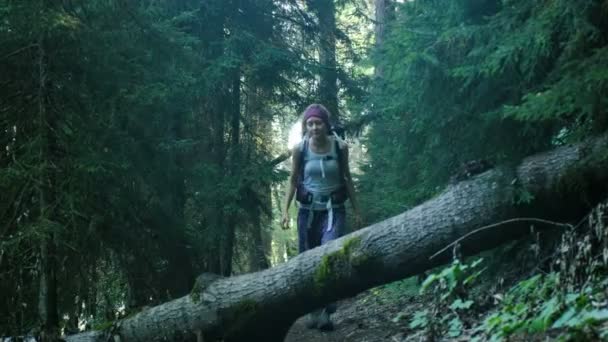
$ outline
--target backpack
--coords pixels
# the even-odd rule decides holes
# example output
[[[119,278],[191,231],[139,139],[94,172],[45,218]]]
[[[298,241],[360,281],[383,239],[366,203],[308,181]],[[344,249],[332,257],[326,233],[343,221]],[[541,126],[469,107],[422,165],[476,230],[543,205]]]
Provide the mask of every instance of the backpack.
[[[300,149],[298,179],[296,190],[296,200],[301,204],[307,205],[312,203],[313,195],[311,192],[307,191],[303,184],[304,171],[306,160],[306,156],[309,150],[309,139],[304,139]],[[334,140],[336,155],[337,155],[339,172],[342,183],[340,187],[329,195],[327,199],[331,199],[332,203],[339,205],[344,203],[348,197],[344,176],[344,167],[343,154],[340,148],[340,143],[337,136]],[[332,130],[332,133],[336,134]]]

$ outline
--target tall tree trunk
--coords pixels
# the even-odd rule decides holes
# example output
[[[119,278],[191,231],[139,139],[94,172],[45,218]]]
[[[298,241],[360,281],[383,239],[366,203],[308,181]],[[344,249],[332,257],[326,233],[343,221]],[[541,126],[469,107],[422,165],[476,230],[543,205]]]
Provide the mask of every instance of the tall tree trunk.
[[[54,244],[51,237],[44,237],[40,247],[40,259],[39,274],[40,278],[38,306],[41,323],[42,340],[54,341],[58,333],[57,295],[56,280],[56,268],[54,260],[55,256]]]
[[[240,70],[237,69],[233,78],[231,88],[232,88],[231,97],[231,155],[229,169],[228,173],[235,179],[239,178],[240,171],[239,166],[241,154],[240,151],[240,123],[241,109]],[[225,231],[223,235],[223,244],[222,253],[223,257],[221,261],[221,274],[225,276],[230,276],[232,272],[232,267],[235,244],[235,239],[237,223],[237,214],[229,212]]]
[[[257,85],[253,77],[247,77],[246,107],[246,111],[250,129],[249,140],[247,144],[247,154],[245,158],[246,162],[253,162],[252,158],[256,158],[259,153],[260,146],[272,146],[271,136],[267,133],[272,130],[272,121],[270,117],[265,115],[263,105],[263,99],[271,96],[262,88]],[[251,232],[254,244],[250,250],[250,269],[256,271],[268,268],[270,264],[266,254],[270,252],[271,237],[268,231],[263,228],[265,226],[270,226],[269,215],[264,216],[263,210],[259,207],[255,211],[255,216],[252,220],[252,228]],[[272,212],[271,191],[270,184],[262,184],[259,188],[253,189],[260,197],[261,203],[253,204],[267,208]],[[262,143],[258,139],[263,139]]]
[[[251,267],[253,270],[257,271],[266,269],[270,266],[266,252],[268,249],[268,245],[270,241],[270,238],[263,227],[262,222],[262,214],[258,213],[253,224],[253,230],[254,246],[253,261]]]
[[[222,174],[224,168],[226,156],[225,121],[226,117],[225,112],[229,98],[225,84],[218,82],[219,84],[209,85],[210,91],[202,98],[201,107],[201,118],[196,136],[202,131],[210,132],[208,149],[200,153],[208,157],[208,163]],[[199,22],[197,26],[199,37],[203,43],[203,49],[201,49],[201,59],[210,63],[216,63],[223,55],[224,32],[226,17],[222,10],[217,10],[212,2],[201,1],[199,11]],[[218,274],[222,274],[223,239],[224,233],[222,229],[225,225],[224,204],[217,200],[205,210],[207,215],[205,222],[208,232],[203,238],[202,244],[205,249],[202,256],[204,271]]]
[[[383,46],[385,37],[386,21],[386,11],[387,9],[386,2],[390,0],[374,0],[375,8],[375,45],[376,53],[381,53]],[[374,70],[374,74],[375,78],[383,78],[383,70],[380,65],[376,65]]]
[[[608,135],[579,144],[563,147],[527,158],[518,167],[494,169],[449,187],[432,199],[406,212],[345,236],[299,255],[286,263],[267,270],[218,280],[187,296],[150,309],[122,321],[114,333],[129,341],[144,341],[162,336],[171,336],[176,332],[199,329],[212,337],[223,337],[224,341],[281,341],[290,324],[299,316],[333,301],[351,296],[369,288],[417,274],[450,261],[449,252],[432,258],[439,250],[463,236],[473,234],[461,242],[463,256],[486,250],[529,233],[529,223],[515,223],[503,228],[479,230],[483,226],[509,219],[534,214],[538,218],[576,222],[596,203],[608,193]],[[98,341],[105,337],[103,331],[68,337],[68,341]],[[522,188],[535,196],[535,200],[526,206],[518,205],[516,199]],[[571,181],[584,183],[568,187]]]
[[[99,262],[97,260],[94,264],[90,265],[88,272],[88,277],[90,280],[91,285],[87,287],[85,302],[86,306],[85,308],[87,316],[91,316],[96,317],[98,314],[97,296],[99,291],[98,284],[98,272],[97,270]]]
[[[326,106],[336,120],[339,118],[338,103],[337,71],[336,62],[336,40],[335,36],[336,28],[336,12],[334,0],[309,0],[308,4],[317,17],[319,22],[319,61],[321,65],[320,79],[318,91],[318,97],[320,102]]]
[[[39,144],[40,176],[38,188],[39,214],[39,221],[43,234],[42,240],[40,244],[39,280],[38,307],[43,340],[53,340],[57,337],[58,329],[57,297],[54,235],[48,228],[51,213],[48,203],[52,189],[50,182],[49,150],[50,138],[48,129],[50,125],[46,109],[46,85],[47,81],[46,58],[44,46],[44,33],[41,31],[38,41],[38,75],[39,81],[37,98],[38,102],[38,119],[40,140]],[[44,2],[42,2],[41,8],[44,8]]]
[[[126,305],[129,312],[133,312],[144,306],[149,305],[150,301],[150,286],[147,285],[146,276],[146,268],[138,266],[147,259],[140,253],[135,253],[121,257],[122,268],[126,270],[126,278],[128,286],[127,299]],[[114,303],[109,303],[113,305]]]
[[[381,55],[383,52],[384,43],[386,38],[386,33],[387,25],[395,19],[395,5],[393,0],[374,0],[375,10],[375,30],[374,30],[376,58],[380,60],[382,59]],[[381,65],[376,65],[374,71],[374,77],[377,79],[382,79],[384,70]]]
[[[209,212],[209,229],[213,231],[210,237],[205,237],[206,241],[207,250],[205,254],[206,264],[206,271],[218,274],[223,274],[223,262],[225,241],[224,241],[226,226],[224,205],[220,198],[210,205],[214,209]],[[217,98],[209,99],[210,104],[207,109],[211,111],[212,141],[212,149],[211,153],[214,166],[219,172],[223,172],[225,165],[226,157],[225,134],[225,114],[224,112],[226,95],[223,89],[219,89],[214,96]]]

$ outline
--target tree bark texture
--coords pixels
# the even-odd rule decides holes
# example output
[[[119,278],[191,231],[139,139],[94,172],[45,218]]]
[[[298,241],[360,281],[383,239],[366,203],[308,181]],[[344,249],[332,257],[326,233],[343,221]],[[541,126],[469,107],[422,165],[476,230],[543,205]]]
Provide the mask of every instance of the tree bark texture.
[[[245,100],[245,112],[248,119],[249,117],[248,125],[249,127],[248,142],[243,145],[246,146],[246,155],[245,160],[249,163],[254,162],[260,146],[272,146],[272,140],[263,132],[269,132],[272,128],[272,120],[270,115],[265,114],[266,110],[263,99],[270,98],[269,90],[260,85],[260,81],[252,74],[245,74],[247,91],[244,92]],[[271,249],[271,235],[269,231],[264,228],[272,218],[269,212],[267,216],[262,208],[266,207],[268,211],[271,211],[272,207],[271,186],[263,182],[251,189],[259,195],[246,197],[248,202],[259,199],[262,203],[255,209],[256,214],[251,219],[251,233],[253,242],[253,246],[249,248],[249,269],[253,271],[259,271],[270,267],[269,260],[267,254]]]
[[[387,24],[395,20],[395,5],[393,0],[374,0],[375,14],[375,23],[374,32],[376,56],[376,60],[382,60],[383,48],[386,35]],[[380,79],[383,77],[384,71],[382,65],[378,63],[376,63],[374,71],[374,77]]]
[[[47,87],[47,58],[44,43],[44,32],[40,32],[38,40],[38,81],[39,81],[37,98],[38,104],[39,144],[39,159],[41,167],[39,173],[38,197],[39,205],[39,225],[43,227],[52,221],[50,204],[52,187],[51,182],[51,171],[49,159],[51,135],[49,128],[53,126],[52,120],[48,118],[46,105]],[[38,302],[38,310],[41,327],[41,340],[46,341],[53,341],[57,335],[58,329],[57,296],[55,249],[54,232],[42,230],[43,236],[40,242],[38,271],[39,277]],[[44,9],[44,2],[41,2],[41,8]]]
[[[237,67],[232,82],[232,91],[231,95],[232,103],[230,115],[231,117],[231,128],[230,132],[231,136],[231,142],[229,166],[228,174],[233,177],[237,177],[240,171],[239,166],[241,162],[241,150],[240,138],[241,132],[240,128],[241,108],[241,95],[240,82],[241,72]],[[234,250],[235,246],[237,223],[237,215],[233,212],[228,212],[226,223],[226,228],[222,235],[223,246],[221,250],[222,254],[221,263],[221,275],[228,276],[232,275]]]
[[[580,218],[581,210],[590,208],[608,191],[608,135],[579,144],[561,147],[549,152],[526,158],[518,167],[492,169],[474,177],[449,186],[438,196],[408,211],[296,256],[287,263],[259,272],[217,280],[199,291],[194,291],[189,295],[152,308],[120,322],[111,330],[125,341],[144,341],[159,337],[200,329],[207,338],[222,338],[226,341],[282,340],[290,324],[298,317],[329,302],[349,297],[372,287],[414,275],[447,262],[451,256],[449,251],[430,260],[432,255],[460,237],[486,225],[532,213],[538,218],[557,220],[574,220]],[[461,247],[464,254],[477,253],[526,234],[530,225],[516,224],[481,231],[463,241]],[[99,341],[104,334],[98,331],[68,337],[67,341]],[[517,204],[522,191],[534,195],[534,200],[527,204]]]
[[[386,24],[386,0],[374,0],[375,8],[375,31],[374,29],[375,37],[375,47],[378,52],[382,49],[384,41]],[[383,71],[381,66],[377,65],[374,70],[374,76],[377,78],[381,78],[383,75]]]
[[[375,8],[375,42],[377,46],[382,46],[384,40],[385,32],[386,10],[386,0],[374,0]]]
[[[336,12],[334,0],[309,0],[308,4],[311,9],[317,16],[319,23],[319,59],[321,70],[318,92],[319,102],[323,104],[330,112],[336,121],[339,119],[336,56],[336,39],[335,35],[336,29]]]

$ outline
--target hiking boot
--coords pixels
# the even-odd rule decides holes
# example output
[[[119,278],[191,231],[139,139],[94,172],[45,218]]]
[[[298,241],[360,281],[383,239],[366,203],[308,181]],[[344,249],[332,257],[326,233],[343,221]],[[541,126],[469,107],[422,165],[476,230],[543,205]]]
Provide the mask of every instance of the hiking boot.
[[[330,319],[330,313],[325,309],[324,308],[318,316],[317,324],[317,328],[322,331],[332,331],[334,330],[334,326]]]
[[[309,329],[314,329],[318,327],[319,322],[319,318],[321,314],[321,310],[316,310],[316,311],[309,313],[307,319],[306,323],[306,327]]]

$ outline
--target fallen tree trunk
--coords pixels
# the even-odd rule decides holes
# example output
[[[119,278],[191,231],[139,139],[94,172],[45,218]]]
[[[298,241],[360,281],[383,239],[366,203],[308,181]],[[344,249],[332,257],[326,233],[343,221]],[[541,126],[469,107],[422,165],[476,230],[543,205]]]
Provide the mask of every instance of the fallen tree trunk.
[[[299,255],[286,263],[264,271],[217,280],[207,287],[194,290],[192,294],[152,308],[119,322],[105,331],[89,332],[67,337],[67,341],[100,341],[109,334],[120,336],[122,341],[146,341],[161,337],[175,338],[176,334],[190,334],[198,330],[209,340],[222,337],[225,341],[281,341],[293,321],[298,317],[329,302],[348,297],[375,286],[414,275],[448,261],[451,253],[443,253],[435,258],[429,259],[433,254],[460,237],[485,225],[523,215],[555,220],[575,219],[580,213],[583,205],[588,210],[608,189],[608,137],[604,136],[576,145],[561,147],[552,151],[527,158],[516,168],[497,168],[451,186],[434,198],[406,212]],[[491,248],[527,233],[530,226],[520,223],[482,231],[467,238],[461,245],[463,253],[471,254]],[[517,204],[530,195],[535,197],[529,204]]]

